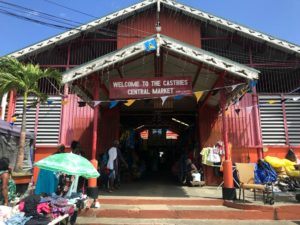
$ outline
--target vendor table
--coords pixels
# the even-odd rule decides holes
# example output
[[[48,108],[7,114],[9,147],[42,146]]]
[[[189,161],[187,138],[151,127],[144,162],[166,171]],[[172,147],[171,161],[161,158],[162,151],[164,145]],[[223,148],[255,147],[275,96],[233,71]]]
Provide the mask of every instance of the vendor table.
[[[57,217],[57,218],[53,220],[49,223],[47,224],[49,225],[53,225],[58,224],[64,220],[68,221],[66,223],[66,225],[68,224],[69,216],[69,214],[65,214],[65,215]]]

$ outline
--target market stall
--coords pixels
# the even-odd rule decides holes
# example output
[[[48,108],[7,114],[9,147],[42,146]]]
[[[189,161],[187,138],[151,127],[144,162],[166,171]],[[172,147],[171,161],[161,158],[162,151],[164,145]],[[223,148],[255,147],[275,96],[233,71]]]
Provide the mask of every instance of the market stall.
[[[9,159],[11,168],[14,168],[15,166],[18,153],[19,139],[21,131],[21,128],[5,121],[1,120],[0,121],[0,158],[5,157]],[[32,167],[32,163],[31,150],[33,146],[34,134],[28,131],[26,133],[26,137],[24,154],[23,171],[32,173],[31,172]]]
[[[9,224],[19,225],[23,224],[30,225],[50,225],[57,224],[64,220],[74,225],[77,217],[77,211],[86,207],[90,207],[91,202],[84,193],[77,191],[78,179],[81,176],[87,179],[92,178],[96,178],[100,175],[98,172],[89,161],[81,156],[71,153],[61,153],[55,154],[38,161],[35,165],[42,171],[47,171],[38,178],[37,185],[38,189],[35,190],[35,194],[31,194],[21,199],[17,206],[10,208],[11,207],[0,208],[0,221],[5,221]],[[39,186],[39,178],[44,178],[45,173],[53,174],[46,179],[42,179]],[[48,186],[52,184],[52,189]],[[53,181],[57,178],[57,182]]]

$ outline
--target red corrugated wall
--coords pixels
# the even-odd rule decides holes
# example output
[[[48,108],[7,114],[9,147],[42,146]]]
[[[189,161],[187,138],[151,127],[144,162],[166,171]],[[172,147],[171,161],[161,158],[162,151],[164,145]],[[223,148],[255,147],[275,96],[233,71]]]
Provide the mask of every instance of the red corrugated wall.
[[[200,48],[201,46],[200,26],[200,22],[193,19],[189,17],[184,16],[178,13],[171,12],[170,10],[162,8],[160,15],[160,23],[162,28],[161,33],[168,36],[173,38],[195,46]],[[150,10],[131,17],[123,21],[118,24],[118,41],[117,45],[118,49],[135,42],[141,39],[141,38],[149,36],[156,33],[155,27],[156,21],[156,10]],[[124,37],[124,35],[135,36],[139,37]]]
[[[114,140],[119,140],[120,124],[120,112],[119,107],[116,107],[112,109],[103,109],[101,112],[99,127],[98,136],[98,140],[97,147],[98,145],[97,154],[98,155],[108,150],[112,145]]]
[[[68,98],[64,99],[68,102],[64,106],[65,112],[61,115],[64,115],[62,119],[63,127],[61,131],[61,136],[65,136],[66,140],[64,144],[67,146],[69,146],[73,140],[79,141],[87,157],[90,158],[91,154],[91,145],[93,118],[94,113],[92,108],[88,106],[82,107],[78,107],[78,101],[80,101],[80,98],[74,94],[68,94]]]
[[[256,105],[255,98],[252,94],[246,94],[239,103],[239,105],[235,105],[228,108],[226,112],[226,118],[228,122],[228,131],[230,146],[232,152],[231,155],[233,163],[236,162],[256,162],[258,158],[257,149],[260,145],[260,127],[257,128],[256,119],[256,114],[254,105]],[[200,143],[202,147],[209,147],[215,145],[218,140],[223,140],[222,131],[222,116],[213,108],[206,106],[199,113],[199,123]],[[221,180],[213,175],[213,169],[205,166],[206,184],[219,184]],[[240,109],[240,113],[236,113],[235,109]]]
[[[239,103],[239,105],[230,106],[226,112],[226,118],[228,122],[228,129],[229,141],[233,147],[232,154],[233,159],[235,159],[239,153],[234,149],[247,148],[257,148],[260,144],[260,131],[259,127],[256,127],[256,117],[255,112],[256,108],[255,104],[253,100],[252,94],[246,94],[243,98]],[[211,146],[215,144],[218,140],[222,140],[222,119],[216,110],[208,106],[206,106],[199,112],[200,122],[199,128],[200,132],[200,141],[202,146]],[[239,113],[236,112],[236,109],[240,109]]]

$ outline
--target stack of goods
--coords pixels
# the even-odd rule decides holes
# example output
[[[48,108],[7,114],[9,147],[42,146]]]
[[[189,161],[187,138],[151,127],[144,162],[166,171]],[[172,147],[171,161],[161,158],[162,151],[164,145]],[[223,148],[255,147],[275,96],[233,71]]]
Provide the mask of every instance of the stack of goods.
[[[4,206],[0,206],[0,221],[3,221],[3,223],[0,222],[0,225],[46,225],[55,219],[61,217],[65,215],[72,217],[77,216],[77,213],[75,213],[76,208],[84,209],[84,203],[86,200],[86,196],[82,195],[78,195],[71,199],[62,198],[62,197],[54,195],[51,197],[42,197],[39,195],[29,195],[29,196],[20,201],[19,205],[13,208]],[[76,221],[76,218],[72,219]]]
[[[265,162],[269,163],[271,166],[276,172],[278,176],[277,180],[275,184],[282,192],[291,191],[296,191],[299,187],[300,189],[300,170],[298,170],[296,162],[292,162],[291,160],[286,159],[282,159],[275,157],[270,156],[266,156],[265,158]]]

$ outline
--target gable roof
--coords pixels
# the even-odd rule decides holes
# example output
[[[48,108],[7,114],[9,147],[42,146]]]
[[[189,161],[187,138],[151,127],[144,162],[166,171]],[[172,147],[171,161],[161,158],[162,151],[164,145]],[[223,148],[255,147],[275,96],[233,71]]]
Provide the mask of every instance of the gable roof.
[[[88,75],[97,71],[102,70],[109,67],[114,65],[120,62],[124,62],[124,60],[140,54],[146,51],[145,43],[154,39],[155,38],[159,49],[160,46],[168,50],[177,53],[186,57],[213,67],[224,70],[231,74],[251,80],[254,79],[258,79],[259,71],[247,66],[238,63],[231,60],[211,53],[204,50],[163,35],[152,35],[152,36],[118,50],[95,59],[89,62],[76,67],[63,73],[63,83],[68,83],[73,81],[77,79]]]
[[[83,32],[90,32],[96,29],[104,26],[109,23],[117,21],[125,18],[139,11],[145,10],[147,8],[155,4],[157,4],[159,8],[161,4],[172,9],[180,11],[185,14],[199,20],[204,21],[208,21],[211,23],[229,30],[235,31],[241,35],[248,37],[261,42],[265,42],[279,49],[293,53],[296,53],[300,55],[300,46],[291,43],[271,36],[254,30],[230,21],[221,18],[204,12],[199,10],[182,4],[171,0],[146,0],[142,2],[110,14],[106,16],[95,20],[86,24],[73,29],[25,48],[18,51],[12,53],[7,56],[18,58],[32,53],[37,53],[43,50],[56,44],[60,44],[69,40],[77,37]]]

